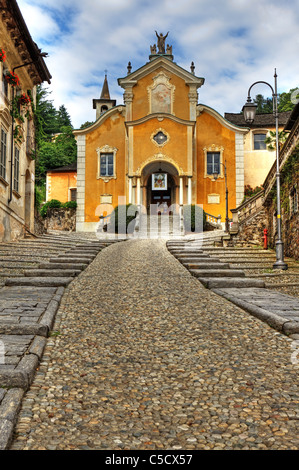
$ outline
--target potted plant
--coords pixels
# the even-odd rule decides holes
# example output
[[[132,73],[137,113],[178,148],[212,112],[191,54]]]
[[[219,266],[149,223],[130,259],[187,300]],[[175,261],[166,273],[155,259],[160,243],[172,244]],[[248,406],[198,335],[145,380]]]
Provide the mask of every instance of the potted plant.
[[[5,78],[8,83],[12,86],[18,86],[20,83],[19,77],[13,72],[11,71],[7,71],[5,74]]]
[[[20,106],[29,106],[31,104],[31,100],[29,96],[24,93],[18,98],[18,104],[19,102]]]
[[[0,49],[0,62],[5,62],[6,58],[6,53],[1,47]]]

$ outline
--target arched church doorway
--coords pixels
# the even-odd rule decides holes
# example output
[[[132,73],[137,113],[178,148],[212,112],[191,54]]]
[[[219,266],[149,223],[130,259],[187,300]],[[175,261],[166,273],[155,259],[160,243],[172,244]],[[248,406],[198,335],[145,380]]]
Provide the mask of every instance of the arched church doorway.
[[[143,187],[145,188],[146,204],[147,213],[151,215],[172,215],[177,212],[176,210],[178,187],[178,171],[174,166],[167,162],[153,162],[145,167],[143,171]]]

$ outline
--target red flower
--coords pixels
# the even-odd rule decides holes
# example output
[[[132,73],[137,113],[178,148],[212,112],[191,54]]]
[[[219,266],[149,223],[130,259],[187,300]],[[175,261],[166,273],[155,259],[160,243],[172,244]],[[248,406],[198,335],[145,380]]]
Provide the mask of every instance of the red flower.
[[[14,86],[18,86],[20,84],[19,77],[14,73],[10,71],[5,73],[5,78],[10,85]]]
[[[0,62],[4,62],[6,59],[6,54],[4,50],[2,49],[0,49]]]

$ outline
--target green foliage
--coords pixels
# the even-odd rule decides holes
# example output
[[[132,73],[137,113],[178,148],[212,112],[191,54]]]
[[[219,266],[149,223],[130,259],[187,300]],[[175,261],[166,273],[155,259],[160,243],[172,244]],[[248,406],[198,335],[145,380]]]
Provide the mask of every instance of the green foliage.
[[[130,223],[136,218],[137,206],[130,204],[125,205],[116,206],[110,217],[110,222],[108,228],[108,232],[113,233],[133,233],[133,224]]]
[[[40,213],[42,217],[46,217],[48,209],[51,208],[60,208],[62,205],[62,203],[58,200],[53,199],[45,203],[42,207],[40,211]]]
[[[272,151],[276,149],[276,133],[275,131],[271,131],[270,130],[269,135],[265,140],[266,145],[267,143],[268,150],[270,150]],[[287,133],[283,131],[279,131],[278,134],[279,148],[281,148],[285,141],[288,135]]]
[[[65,106],[63,105],[61,105],[58,110],[56,119],[58,128],[67,127],[72,127],[71,119],[69,114]]]
[[[201,232],[205,230],[206,226],[206,215],[204,211],[201,206],[195,205],[185,205],[184,208],[184,223],[186,231],[197,232]]]
[[[48,209],[55,208],[75,209],[76,209],[77,205],[76,201],[69,201],[65,203],[61,203],[59,200],[53,199],[44,204],[41,208],[40,210],[40,214],[44,219],[47,215],[48,211]]]
[[[77,145],[71,127],[62,127],[62,133],[53,140],[51,142],[46,140],[40,142],[38,163],[36,166],[36,179],[39,185],[45,181],[45,179],[47,170],[65,166],[75,162],[77,155]]]
[[[45,186],[42,186],[40,187],[36,185],[35,188],[35,206],[39,211],[43,202],[45,201],[46,197],[46,190]]]
[[[299,88],[293,88],[288,92],[284,92],[278,95],[278,112],[292,111],[295,105],[292,101],[292,93]],[[273,113],[273,101],[272,97],[270,98],[265,98],[263,95],[259,94],[255,97],[254,101],[257,105],[257,114]],[[299,98],[298,93],[297,100]]]
[[[81,125],[80,128],[80,129],[84,129],[92,125],[93,124],[95,123],[93,122],[87,121]]]
[[[281,170],[280,174],[281,190],[280,194],[281,202],[281,206],[285,212],[289,212],[289,200],[290,192],[293,186],[298,182],[299,168],[299,144],[298,144],[286,162]],[[276,206],[277,200],[277,188],[275,183],[269,194],[269,198],[272,200],[272,204]]]
[[[50,93],[41,86],[37,86],[37,97],[35,114],[36,136],[36,180],[38,185],[44,184],[46,177],[46,171],[52,169],[68,165],[75,162],[77,157],[77,146],[75,138],[72,132],[73,129],[70,117],[64,105],[60,106],[58,112],[49,98]]]
[[[76,209],[77,207],[77,202],[75,201],[69,201],[63,204],[64,209],[65,208],[68,209]]]
[[[259,192],[263,190],[263,187],[261,186],[257,186],[254,188],[253,188],[249,185],[245,185],[244,192],[244,197],[241,204],[242,204],[248,199],[252,197],[258,193]]]
[[[295,104],[291,101],[293,92],[299,88],[293,88],[287,93],[283,93],[280,95],[279,96],[279,111],[281,112],[286,111],[290,111],[294,108]],[[299,93],[294,97],[292,98],[299,99]]]
[[[262,190],[263,190],[262,186],[257,186],[254,188],[253,189],[250,185],[246,185],[245,188],[244,193],[245,197],[251,197],[253,196]]]
[[[260,94],[258,94],[253,101],[257,104],[257,111],[256,109],[257,114],[261,114],[274,112],[273,111],[273,103],[272,98],[264,98],[264,96]]]

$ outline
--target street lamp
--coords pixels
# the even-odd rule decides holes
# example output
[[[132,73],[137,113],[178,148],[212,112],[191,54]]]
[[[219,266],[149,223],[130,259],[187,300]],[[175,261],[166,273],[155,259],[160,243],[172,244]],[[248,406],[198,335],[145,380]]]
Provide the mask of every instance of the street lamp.
[[[273,265],[273,268],[276,269],[287,270],[288,266],[284,260],[284,253],[283,244],[281,236],[282,231],[281,226],[281,213],[280,190],[280,178],[279,155],[278,116],[278,107],[277,80],[277,74],[275,68],[274,79],[274,88],[268,83],[263,81],[259,81],[252,84],[248,91],[248,96],[247,101],[243,107],[243,112],[245,121],[250,124],[254,122],[256,111],[257,105],[251,101],[250,93],[251,89],[254,85],[262,83],[270,87],[272,92],[273,104],[273,113],[275,117],[276,133],[276,173],[277,195],[277,230],[276,253],[276,261]]]
[[[229,227],[228,208],[228,192],[227,179],[226,164],[226,160],[224,165],[222,162],[218,163],[224,167],[225,184],[226,194],[226,210],[225,227],[225,232],[229,233]],[[213,174],[213,180],[216,181],[219,175],[219,171],[214,171]]]

